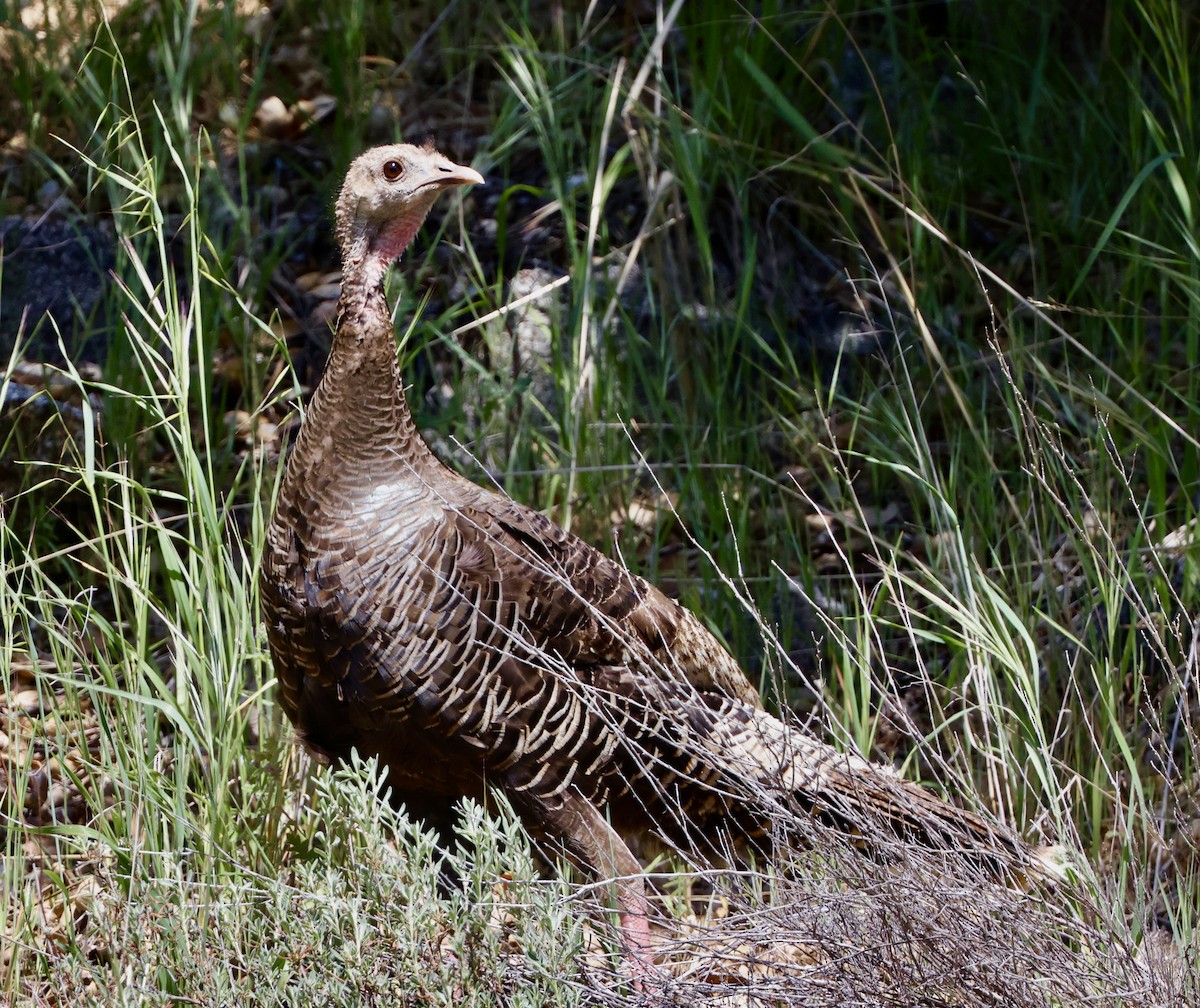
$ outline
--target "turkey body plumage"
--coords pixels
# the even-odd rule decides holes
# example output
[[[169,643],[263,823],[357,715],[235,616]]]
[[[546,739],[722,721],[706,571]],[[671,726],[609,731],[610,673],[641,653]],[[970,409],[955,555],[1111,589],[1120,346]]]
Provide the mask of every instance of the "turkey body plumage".
[[[325,759],[344,759],[352,749],[379,756],[391,787],[414,807],[501,790],[535,835],[561,845],[579,864],[602,876],[627,876],[618,898],[627,914],[643,912],[638,863],[620,836],[623,830],[653,829],[695,848],[715,824],[752,833],[797,812],[816,815],[866,840],[882,823],[897,837],[948,850],[975,851],[1002,871],[1027,872],[1040,855],[1015,836],[856,756],[840,753],[766,714],[741,669],[692,613],[545,517],[452,472],[436,458],[415,430],[403,392],[383,280],[388,265],[405,249],[441,189],[482,180],[429,149],[399,145],[370,151],[352,165],[336,209],[345,270],[333,350],[287,464],[263,559],[261,585],[281,704],[308,748]]]

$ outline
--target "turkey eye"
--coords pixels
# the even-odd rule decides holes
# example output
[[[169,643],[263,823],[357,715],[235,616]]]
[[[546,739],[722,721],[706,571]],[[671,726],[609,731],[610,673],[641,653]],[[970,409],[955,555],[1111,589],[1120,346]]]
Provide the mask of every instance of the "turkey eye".
[[[383,173],[386,180],[393,182],[400,178],[403,173],[403,165],[398,161],[393,159],[386,162],[383,167]]]

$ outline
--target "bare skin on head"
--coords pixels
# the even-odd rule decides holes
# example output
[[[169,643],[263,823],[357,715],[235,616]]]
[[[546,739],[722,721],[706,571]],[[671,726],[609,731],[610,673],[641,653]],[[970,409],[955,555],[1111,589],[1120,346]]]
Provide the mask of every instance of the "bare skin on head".
[[[441,192],[484,180],[430,148],[402,144],[372,149],[352,163],[337,202],[337,233],[345,267],[333,349],[288,462],[262,560],[262,592],[281,705],[309,749],[324,761],[346,758],[352,748],[379,757],[395,793],[413,809],[437,815],[458,797],[503,792],[534,836],[600,878],[613,878],[630,962],[641,978],[651,973],[644,879],[622,832],[657,831],[700,858],[713,851],[712,837],[817,817],[869,845],[879,831],[941,851],[959,852],[1008,876],[1037,876],[1045,855],[1008,832],[854,755],[843,754],[767,714],[742,669],[693,613],[539,513],[456,475],[434,456],[414,426],[398,371],[394,331],[382,284],[387,270],[408,246]]]
[[[336,204],[337,237],[345,265],[352,272],[365,268],[368,272],[363,279],[368,284],[381,282],[382,277],[374,274],[399,258],[419,229],[439,195],[450,188],[470,184],[483,184],[484,178],[474,169],[453,163],[432,148],[400,144],[375,148],[356,159],[350,167]]]

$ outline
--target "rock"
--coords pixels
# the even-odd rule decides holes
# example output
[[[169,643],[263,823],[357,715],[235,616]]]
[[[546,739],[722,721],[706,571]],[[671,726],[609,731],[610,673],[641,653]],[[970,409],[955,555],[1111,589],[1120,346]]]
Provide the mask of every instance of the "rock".
[[[85,402],[84,391],[74,381],[55,368],[23,361],[9,371],[0,370],[0,501],[13,497],[32,481],[53,476],[55,464],[86,452],[87,441],[96,438],[101,415],[101,400],[98,393],[89,392]],[[98,367],[85,364],[79,369],[84,380],[95,381],[100,377]]]
[[[484,337],[491,366],[500,382],[523,386],[547,408],[553,408],[557,397],[557,388],[552,369],[556,334],[560,333],[564,309],[562,292],[554,282],[558,278],[551,271],[540,268],[526,268],[519,271],[509,283],[507,303],[515,306],[504,316],[485,328]]]
[[[101,362],[106,354],[109,325],[98,317],[115,260],[115,243],[109,231],[85,224],[60,221],[33,222],[13,216],[0,221],[0,252],[4,256],[0,280],[0,368],[7,364],[20,334],[22,355],[29,359],[62,363],[64,354],[59,345],[60,334],[68,357],[74,361]]]

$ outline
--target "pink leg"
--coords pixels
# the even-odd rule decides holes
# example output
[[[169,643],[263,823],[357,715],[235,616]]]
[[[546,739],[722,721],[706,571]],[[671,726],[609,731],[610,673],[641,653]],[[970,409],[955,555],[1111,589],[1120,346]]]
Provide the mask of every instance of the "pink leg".
[[[651,955],[651,944],[646,902],[644,896],[639,895],[640,908],[636,910],[621,910],[618,917],[621,933],[628,957],[627,962],[634,989],[640,993],[646,992],[646,984],[662,977]]]
[[[576,795],[566,797],[561,808],[547,817],[573,853],[599,878],[615,879],[618,920],[632,986],[639,992],[645,992],[648,985],[663,977],[653,959],[649,925],[649,910],[641,866],[622,839],[593,805]]]

